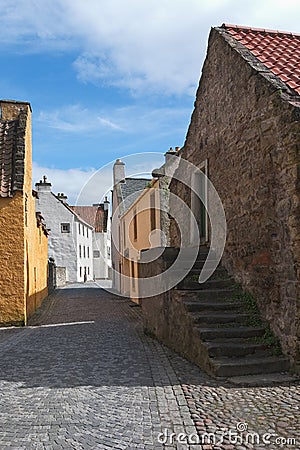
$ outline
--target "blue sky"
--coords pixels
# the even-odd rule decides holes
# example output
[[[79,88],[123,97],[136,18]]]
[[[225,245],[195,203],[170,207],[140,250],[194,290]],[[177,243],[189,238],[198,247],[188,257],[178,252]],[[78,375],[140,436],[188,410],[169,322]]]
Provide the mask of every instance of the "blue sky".
[[[33,111],[33,156],[35,181],[45,173],[53,184],[54,192],[66,191],[73,201],[87,179],[96,171],[117,158],[144,152],[144,167],[151,169],[162,162],[162,154],[171,146],[182,146],[193,109],[195,94],[205,56],[210,27],[228,23],[299,32],[300,4],[298,0],[255,0],[251,1],[223,0],[210,1],[190,0],[39,0],[0,0],[2,17],[0,32],[1,42],[0,57],[1,71],[0,86],[1,98],[30,101]],[[127,174],[136,173],[133,156],[128,161]],[[106,171],[109,180],[110,174],[107,166]]]

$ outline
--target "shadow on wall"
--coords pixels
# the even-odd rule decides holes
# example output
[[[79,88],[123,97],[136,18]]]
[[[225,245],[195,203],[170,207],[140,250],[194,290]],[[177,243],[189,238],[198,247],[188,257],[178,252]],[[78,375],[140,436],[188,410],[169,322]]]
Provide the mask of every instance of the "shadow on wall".
[[[30,318],[34,313],[41,305],[43,300],[48,294],[48,288],[46,288],[33,294],[27,297],[26,304],[26,312],[27,318]]]

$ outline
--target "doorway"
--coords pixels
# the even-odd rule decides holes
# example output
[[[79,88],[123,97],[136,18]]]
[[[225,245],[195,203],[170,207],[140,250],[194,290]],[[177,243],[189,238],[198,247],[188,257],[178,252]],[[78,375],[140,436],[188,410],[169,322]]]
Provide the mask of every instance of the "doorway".
[[[206,159],[192,175],[191,186],[191,211],[194,217],[191,217],[190,234],[190,242],[192,246],[199,245],[199,238],[200,240],[200,245],[207,243],[209,239],[208,232],[208,217],[206,207],[208,198],[207,191],[208,164]],[[202,176],[203,173],[206,177]],[[204,200],[205,204],[201,201]]]

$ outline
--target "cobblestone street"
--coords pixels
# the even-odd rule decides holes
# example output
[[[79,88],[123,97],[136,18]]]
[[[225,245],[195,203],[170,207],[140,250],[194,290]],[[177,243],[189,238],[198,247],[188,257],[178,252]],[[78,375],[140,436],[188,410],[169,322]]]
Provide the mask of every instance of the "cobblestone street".
[[[59,289],[45,301],[43,306],[27,328],[0,329],[1,366],[0,371],[0,450],[11,449],[64,449],[204,449],[255,449],[300,448],[299,397],[299,385],[247,388],[231,386],[225,382],[220,383],[203,374],[200,370],[143,333],[140,308],[133,306],[130,300],[115,296],[91,283],[84,286],[77,286]],[[201,445],[203,437],[207,441]]]

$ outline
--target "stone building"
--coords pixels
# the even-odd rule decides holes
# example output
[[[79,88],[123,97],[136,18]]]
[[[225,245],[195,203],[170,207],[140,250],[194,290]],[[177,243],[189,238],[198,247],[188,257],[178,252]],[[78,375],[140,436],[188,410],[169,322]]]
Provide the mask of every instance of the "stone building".
[[[262,314],[280,340],[285,354],[296,364],[300,363],[299,337],[300,333],[300,288],[299,284],[300,266],[300,56],[300,35],[275,31],[227,25],[211,29],[206,59],[203,68],[193,113],[184,146],[180,151],[180,157],[205,170],[221,197],[227,218],[227,241],[222,261],[226,268],[244,288],[255,296]],[[191,195],[184,185],[173,181],[170,190],[180,196],[192,207]],[[174,225],[171,231],[173,246],[179,246],[179,237]],[[209,243],[211,230],[208,226],[204,239]]]
[[[76,213],[78,217],[82,218],[85,222],[90,224],[93,228],[92,234],[93,248],[93,275],[95,280],[100,279],[108,279],[111,275],[111,245],[109,221],[109,203],[106,197],[104,202],[99,204],[95,204],[92,206],[69,206]]]
[[[54,259],[56,266],[57,286],[63,285],[67,282],[80,282],[93,280],[93,227],[74,212],[71,207],[67,204],[67,197],[62,192],[56,195],[51,192],[51,184],[45,177],[35,185],[38,194],[37,203],[37,208],[42,211],[48,227],[50,231],[49,238],[49,257]]]
[[[32,190],[32,150],[31,127],[31,107],[29,103],[24,102],[1,100],[0,105],[0,223],[1,230],[0,246],[0,325],[23,325],[47,295],[47,282],[48,244],[47,231],[40,213],[36,214],[35,205],[36,192]]]

